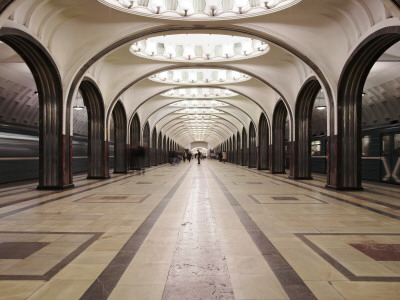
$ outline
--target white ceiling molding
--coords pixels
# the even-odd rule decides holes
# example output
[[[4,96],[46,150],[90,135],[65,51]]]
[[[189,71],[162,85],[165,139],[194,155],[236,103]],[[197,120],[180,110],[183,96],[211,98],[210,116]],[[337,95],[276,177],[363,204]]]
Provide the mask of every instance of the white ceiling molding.
[[[181,88],[179,89],[173,89],[161,94],[162,96],[176,98],[193,99],[200,98],[204,99],[205,98],[211,98],[209,99],[217,98],[236,97],[238,94],[228,89],[212,88]]]
[[[277,12],[292,6],[300,2],[302,0],[205,0],[151,0],[146,1],[142,0],[99,0],[101,3],[118,10],[128,13],[156,18],[190,21],[207,20],[205,21],[232,19],[247,18]]]
[[[175,70],[165,71],[152,75],[147,79],[160,83],[170,84],[191,85],[209,85],[238,83],[250,80],[252,77],[240,72],[231,70],[219,69],[173,69]]]
[[[260,40],[239,36],[216,34],[177,34],[157,36],[135,42],[130,48],[130,52],[135,55],[145,58],[162,61],[199,63],[202,62],[233,61],[251,58],[266,54],[270,48],[268,44]]]

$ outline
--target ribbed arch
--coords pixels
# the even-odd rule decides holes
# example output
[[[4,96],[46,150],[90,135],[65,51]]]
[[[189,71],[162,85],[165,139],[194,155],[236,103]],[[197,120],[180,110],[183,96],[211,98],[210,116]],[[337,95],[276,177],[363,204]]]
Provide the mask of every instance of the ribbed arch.
[[[242,134],[242,166],[246,166],[248,163],[248,156],[247,139],[247,133],[245,127],[243,127]]]
[[[87,109],[88,119],[88,179],[100,179],[109,177],[108,150],[108,142],[104,140],[105,131],[104,104],[101,93],[96,83],[91,78],[84,78],[79,86],[79,90],[82,96],[85,105]]]
[[[157,163],[160,164],[162,163],[162,159],[163,145],[162,134],[160,130],[158,137],[157,152]]]
[[[253,122],[251,122],[249,126],[249,159],[248,166],[251,168],[255,168],[257,165],[257,157],[256,138],[256,131]]]
[[[121,101],[118,101],[114,107],[112,115],[114,122],[114,173],[126,173],[128,170],[128,158],[127,151],[128,151],[126,143],[127,135],[127,121],[125,109]]]
[[[163,163],[166,163],[167,161],[168,150],[167,147],[167,139],[166,135],[164,135],[163,140]]]
[[[237,155],[236,138],[234,134],[232,137],[232,152],[231,161],[229,162],[233,163],[237,163]]]
[[[237,133],[237,148],[236,146],[237,152],[237,163],[239,166],[242,162],[241,147],[241,140],[239,130]]]
[[[130,127],[130,169],[134,170],[139,169],[140,169],[140,163],[139,158],[136,154],[139,146],[140,146],[140,142],[141,128],[140,120],[137,114],[135,114],[132,119]]]
[[[151,165],[153,166],[157,165],[157,132],[156,127],[154,127],[152,133],[151,150]]]
[[[364,86],[371,69],[382,54],[393,45],[400,41],[400,26],[394,26],[381,29],[377,31],[365,39],[354,51],[346,63],[339,80],[338,89],[338,102],[337,106],[338,130],[336,137],[330,137],[330,139],[336,139],[336,141],[329,140],[328,182],[327,186],[336,189],[362,189],[361,152],[361,127],[362,105],[362,95]],[[333,157],[335,153],[337,156]]]
[[[269,169],[268,158],[269,160],[269,133],[268,122],[263,112],[260,117],[259,124],[258,129],[259,127],[258,134],[259,147],[258,150],[258,169],[261,170],[265,170]]]
[[[287,115],[287,110],[285,104],[281,100],[276,104],[273,115],[272,142],[272,154],[271,169],[272,173],[285,173],[285,127]]]
[[[33,75],[38,93],[39,105],[39,180],[38,189],[56,189],[72,187],[72,138],[65,139],[62,134],[63,105],[62,86],[61,80],[58,69],[50,54],[47,51],[37,40],[26,33],[16,29],[10,28],[0,28],[0,41],[5,43],[21,56]],[[11,1],[1,1],[5,3],[0,4],[0,12],[6,8]]]
[[[290,177],[297,179],[312,179],[311,175],[312,171],[311,166],[311,157],[312,113],[313,107],[317,95],[321,89],[321,85],[315,77],[310,77],[303,85],[297,97],[295,111],[295,140],[292,144],[291,155],[292,160],[290,173]]]
[[[146,167],[150,167],[150,129],[149,124],[147,121],[143,129],[143,147],[145,152],[144,165],[142,166]]]

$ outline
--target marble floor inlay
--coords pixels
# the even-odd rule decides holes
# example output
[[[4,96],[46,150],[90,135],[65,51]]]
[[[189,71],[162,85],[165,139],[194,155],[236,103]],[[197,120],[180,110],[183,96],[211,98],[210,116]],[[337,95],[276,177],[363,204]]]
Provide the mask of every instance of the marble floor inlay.
[[[50,243],[38,242],[0,242],[0,259],[24,259],[29,256],[38,251],[49,244]]]
[[[400,244],[349,244],[353,247],[372,258],[377,261],[400,261]]]
[[[292,180],[285,174],[274,174],[270,172],[206,159],[198,166],[196,161],[151,167],[144,172],[132,171],[126,174],[112,174],[108,180],[88,180],[84,174],[74,176],[74,189],[55,191],[38,191],[33,183],[0,186],[0,300],[22,299],[33,300],[182,300],[186,299],[286,300],[320,299],[325,300],[400,300],[400,186],[366,182],[363,191],[333,191],[325,188],[326,175],[313,174],[314,180]]]
[[[168,276],[163,296],[163,300],[184,299],[234,299],[227,266],[224,255],[221,248],[212,205],[210,200],[204,173],[197,169],[196,174],[191,185],[191,189],[187,201],[186,208],[181,227],[179,231],[178,239]]]

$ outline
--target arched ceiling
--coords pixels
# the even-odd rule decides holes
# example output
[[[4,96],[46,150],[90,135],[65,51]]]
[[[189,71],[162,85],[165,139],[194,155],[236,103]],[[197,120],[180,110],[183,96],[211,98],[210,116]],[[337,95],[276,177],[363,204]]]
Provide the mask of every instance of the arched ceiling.
[[[187,118],[177,118],[177,108],[169,105],[181,99],[164,97],[159,94],[183,86],[180,82],[166,84],[148,79],[153,74],[178,68],[223,69],[241,72],[252,78],[248,81],[218,84],[214,82],[206,87],[228,89],[237,92],[237,96],[219,99],[230,106],[219,108],[223,114],[215,114],[218,120],[213,128],[209,128],[202,138],[210,145],[216,145],[244,128],[248,129],[251,121],[257,126],[260,115],[264,112],[270,122],[276,102],[282,98],[290,111],[294,111],[297,94],[304,81],[311,76],[317,77],[330,99],[326,102],[328,106],[335,103],[337,84],[344,65],[352,50],[373,30],[384,26],[399,25],[399,11],[393,9],[393,2],[385,0],[303,0],[292,7],[268,14],[255,15],[251,17],[235,16],[224,19],[190,21],[180,17],[174,19],[152,18],[132,14],[105,6],[97,0],[13,0],[0,17],[0,26],[19,28],[34,36],[48,49],[59,69],[64,89],[64,105],[73,105],[76,101],[79,82],[83,76],[91,77],[100,88],[108,115],[116,101],[121,100],[127,113],[128,121],[137,112],[143,125],[147,119],[152,130],[154,126],[187,148],[194,138],[187,125]],[[176,61],[161,61],[133,55],[129,50],[134,42],[147,38],[183,33],[199,33],[233,35],[258,39],[269,44],[269,53],[240,60],[200,62]],[[0,121],[33,126],[38,125],[36,88],[32,76],[20,57],[6,45],[0,43]],[[372,70],[365,87],[363,125],[368,126],[399,120],[399,70],[400,46],[396,45],[385,53]],[[326,110],[314,113],[313,132],[327,134],[326,121]],[[86,112],[74,113],[74,133],[87,135],[85,122]]]

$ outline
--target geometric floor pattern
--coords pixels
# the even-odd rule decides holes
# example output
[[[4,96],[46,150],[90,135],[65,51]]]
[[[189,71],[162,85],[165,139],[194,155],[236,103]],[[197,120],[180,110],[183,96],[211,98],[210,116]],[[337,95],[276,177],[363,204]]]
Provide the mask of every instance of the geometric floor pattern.
[[[0,232],[0,280],[49,280],[65,266],[67,265],[82,252],[102,234],[100,233],[77,233],[55,232],[35,232],[31,233],[25,232]]]
[[[277,174],[204,159],[199,166],[196,161],[148,168],[145,173],[112,174],[109,180],[88,180],[81,175],[74,183],[74,189],[52,193],[36,190],[32,184],[0,187],[0,299],[58,300],[73,299],[89,300],[96,299],[122,300],[149,299],[238,299],[282,300],[293,299],[400,299],[400,217],[399,202],[400,186],[375,183],[364,183],[364,191],[344,192],[325,189],[325,175],[313,174],[313,180],[290,180],[287,174]]]

